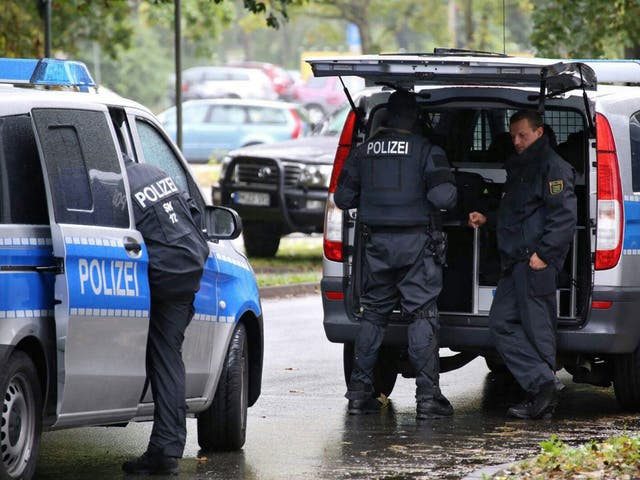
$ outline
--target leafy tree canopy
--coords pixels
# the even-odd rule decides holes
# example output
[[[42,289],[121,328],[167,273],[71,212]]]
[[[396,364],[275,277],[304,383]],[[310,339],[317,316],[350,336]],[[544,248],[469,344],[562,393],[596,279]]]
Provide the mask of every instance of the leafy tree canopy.
[[[129,48],[133,39],[135,14],[141,11],[147,15],[149,22],[172,26],[174,16],[174,0],[140,0],[120,1],[98,0],[51,0],[51,12],[52,50],[74,57],[87,41],[97,42],[101,47],[103,53],[113,58],[117,57],[118,52]],[[45,48],[43,15],[45,0],[4,0],[0,12],[0,55],[8,57],[43,57]],[[232,22],[232,0],[190,0],[181,3],[182,19],[187,28],[183,28],[184,37],[200,45],[218,34],[222,27]],[[299,4],[304,0],[243,0],[243,5],[248,11],[265,16],[267,26],[278,27],[281,19],[288,19],[287,5]]]
[[[533,14],[534,27],[532,41],[541,56],[553,56],[573,58],[636,57],[640,56],[640,2],[636,0],[540,0],[535,3]]]

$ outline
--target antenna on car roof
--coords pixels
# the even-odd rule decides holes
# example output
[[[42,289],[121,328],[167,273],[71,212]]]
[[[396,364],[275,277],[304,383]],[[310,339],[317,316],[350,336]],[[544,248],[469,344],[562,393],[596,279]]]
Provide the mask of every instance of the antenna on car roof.
[[[502,20],[503,26],[502,24],[503,42],[503,54],[506,55],[506,13],[505,0],[502,0]]]

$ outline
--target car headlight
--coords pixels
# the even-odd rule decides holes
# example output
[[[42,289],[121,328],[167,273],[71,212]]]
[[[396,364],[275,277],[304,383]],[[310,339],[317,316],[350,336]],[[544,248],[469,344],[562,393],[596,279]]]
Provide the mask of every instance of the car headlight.
[[[332,165],[308,165],[302,168],[300,178],[300,182],[307,187],[321,187],[328,188],[332,171]]]

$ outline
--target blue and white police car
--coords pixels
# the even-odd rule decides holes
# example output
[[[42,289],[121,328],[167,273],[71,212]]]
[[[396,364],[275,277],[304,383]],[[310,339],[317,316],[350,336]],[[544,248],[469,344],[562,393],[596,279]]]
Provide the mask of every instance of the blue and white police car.
[[[83,63],[56,60],[0,59],[0,478],[30,479],[35,471],[41,432],[71,427],[118,424],[152,419],[153,401],[145,373],[145,356],[150,307],[146,249],[141,235],[135,228],[122,154],[140,162],[149,162],[162,168],[200,205],[210,249],[202,284],[195,301],[196,313],[186,332],[183,349],[186,372],[186,400],[189,414],[197,417],[199,446],[207,450],[241,449],[245,440],[247,410],[260,396],[263,352],[263,319],[257,285],[249,262],[229,241],[241,233],[240,219],[232,209],[207,206],[187,164],[149,109],[113,94],[100,94]]]

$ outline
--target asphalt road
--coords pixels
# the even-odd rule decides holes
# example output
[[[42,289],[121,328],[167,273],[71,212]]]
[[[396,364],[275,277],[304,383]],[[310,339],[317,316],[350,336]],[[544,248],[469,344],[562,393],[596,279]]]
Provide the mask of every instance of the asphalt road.
[[[413,380],[400,378],[392,395],[390,408],[380,415],[357,417],[347,416],[342,369],[342,346],[328,343],[322,329],[322,311],[319,295],[263,301],[265,324],[265,362],[262,397],[249,412],[247,442],[241,452],[209,454],[198,451],[195,420],[188,419],[188,442],[181,466],[180,479],[260,480],[283,479],[301,480],[312,479],[459,479],[486,465],[500,464],[524,458],[537,452],[539,443],[555,433],[571,444],[637,430],[637,417],[618,411],[612,390],[573,384],[565,373],[560,375],[567,385],[554,420],[529,422],[508,420],[504,415],[509,402],[517,398],[517,390],[509,383],[490,374],[482,359],[477,359],[461,369],[441,375],[441,387],[456,409],[453,419],[416,422]],[[106,479],[123,478],[120,468],[121,461],[144,452],[151,424],[136,424],[121,428],[86,428],[44,434],[37,479]]]

